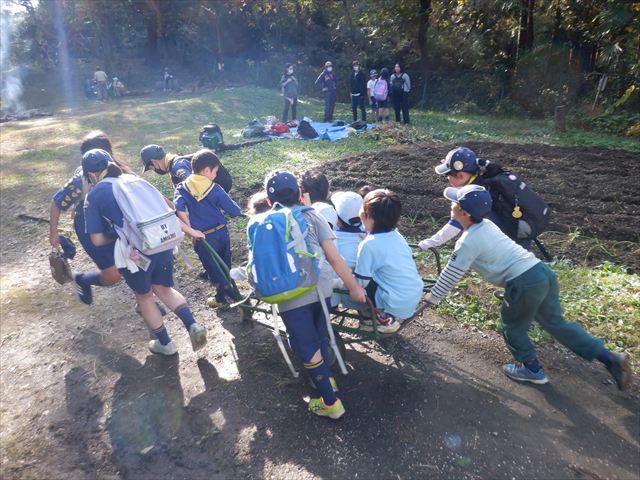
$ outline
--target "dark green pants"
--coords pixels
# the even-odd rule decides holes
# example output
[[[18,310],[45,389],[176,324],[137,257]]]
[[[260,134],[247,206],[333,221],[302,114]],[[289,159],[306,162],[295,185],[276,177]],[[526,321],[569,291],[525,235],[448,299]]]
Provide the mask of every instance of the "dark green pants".
[[[527,362],[536,358],[535,349],[528,335],[528,330],[534,320],[558,341],[578,355],[589,361],[593,360],[603,348],[603,341],[587,333],[582,326],[576,323],[565,321],[559,299],[559,287],[555,273],[545,263],[540,263],[507,283],[501,313],[501,318],[504,338],[508,348],[518,362]]]

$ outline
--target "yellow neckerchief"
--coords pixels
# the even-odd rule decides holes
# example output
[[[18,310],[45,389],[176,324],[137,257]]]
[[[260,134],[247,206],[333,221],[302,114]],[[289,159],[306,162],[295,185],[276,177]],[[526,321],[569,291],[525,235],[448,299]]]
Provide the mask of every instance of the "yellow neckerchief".
[[[184,182],[184,187],[194,198],[198,202],[204,199],[207,195],[213,188],[215,184],[212,180],[202,175],[194,174],[190,174]]]
[[[168,172],[170,170],[171,162],[179,155],[177,155],[169,153],[167,154],[166,154],[163,160],[164,162],[165,170]]]
[[[465,185],[465,186],[468,185],[474,184],[473,183],[478,177],[478,173],[477,173],[473,175]]]
[[[97,177],[97,181],[96,184],[102,180],[103,179],[104,179],[107,173],[108,169],[101,170]]]

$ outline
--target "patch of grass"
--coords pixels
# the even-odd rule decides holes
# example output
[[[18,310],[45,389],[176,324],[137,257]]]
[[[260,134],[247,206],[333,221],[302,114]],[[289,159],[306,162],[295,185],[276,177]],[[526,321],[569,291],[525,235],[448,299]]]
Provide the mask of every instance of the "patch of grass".
[[[625,268],[606,262],[594,268],[571,264],[570,262],[555,262],[551,266],[558,276],[560,287],[560,297],[566,319],[580,324],[592,334],[604,339],[608,348],[617,351],[624,351],[636,358],[640,358],[640,276],[627,273]],[[492,295],[496,288],[481,280],[475,273],[466,278],[466,285],[457,289],[437,308],[439,312],[450,315],[480,329],[489,329],[500,330],[499,317],[501,303]],[[552,338],[535,324],[531,332],[532,339],[542,341]]]

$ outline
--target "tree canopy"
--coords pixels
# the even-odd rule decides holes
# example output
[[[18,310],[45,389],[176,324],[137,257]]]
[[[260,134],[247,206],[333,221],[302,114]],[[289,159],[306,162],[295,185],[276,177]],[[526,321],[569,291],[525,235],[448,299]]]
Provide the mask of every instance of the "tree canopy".
[[[71,59],[86,61],[131,76],[137,61],[151,70],[169,66],[191,79],[227,83],[245,81],[274,87],[286,62],[294,62],[302,79],[301,91],[309,95],[313,90],[313,80],[326,60],[332,60],[345,86],[352,59],[357,59],[369,69],[401,63],[413,79],[412,102],[431,108],[464,108],[488,111],[548,113],[557,105],[593,99],[604,75],[607,84],[598,101],[609,105],[638,83],[640,72],[640,3],[616,0],[212,0],[8,0],[23,7],[23,20],[13,39],[13,53],[19,60],[42,66],[58,61],[61,44],[55,21],[56,8],[61,9]]]

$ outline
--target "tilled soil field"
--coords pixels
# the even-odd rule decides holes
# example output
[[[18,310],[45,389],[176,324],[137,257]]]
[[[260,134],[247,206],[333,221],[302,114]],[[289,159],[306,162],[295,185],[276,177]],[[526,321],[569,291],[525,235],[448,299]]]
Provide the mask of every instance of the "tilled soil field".
[[[626,265],[636,272],[640,269],[640,198],[638,194],[638,182],[634,174],[640,167],[640,157],[637,153],[590,148],[474,142],[464,144],[475,151],[480,157],[507,167],[520,175],[552,208],[552,218],[548,231],[541,236],[553,255],[591,264],[609,260]],[[434,173],[433,168],[455,144],[422,143],[415,145],[403,145],[372,153],[366,153],[342,159],[324,166],[323,171],[331,180],[332,190],[355,189],[367,184],[392,189],[401,195],[403,202],[402,234],[415,239],[425,237],[436,230],[435,221],[443,222],[449,215],[450,203],[442,197],[442,191],[447,184],[446,180]],[[560,241],[556,232],[573,234]]]

